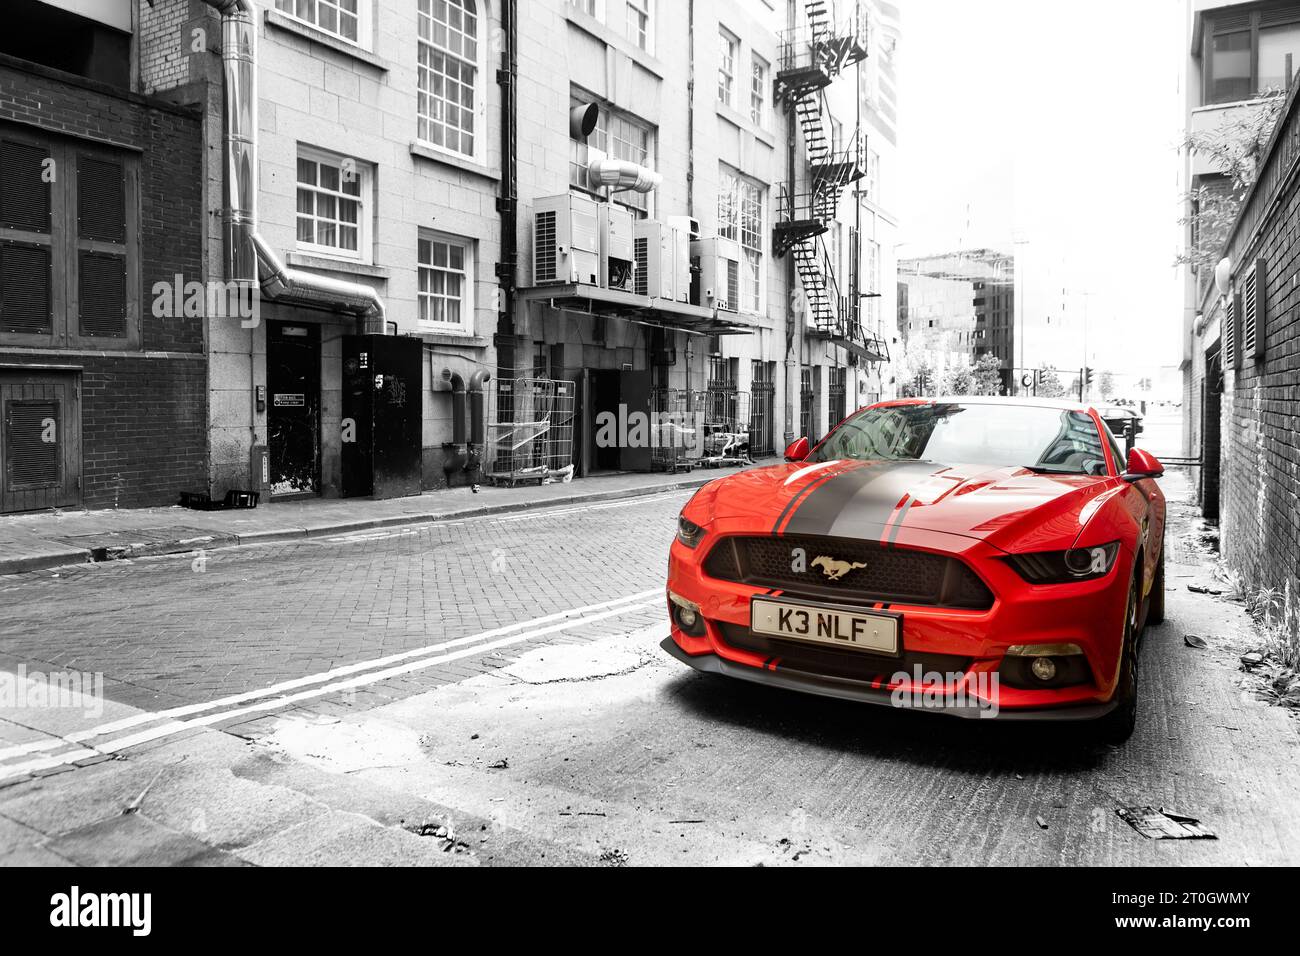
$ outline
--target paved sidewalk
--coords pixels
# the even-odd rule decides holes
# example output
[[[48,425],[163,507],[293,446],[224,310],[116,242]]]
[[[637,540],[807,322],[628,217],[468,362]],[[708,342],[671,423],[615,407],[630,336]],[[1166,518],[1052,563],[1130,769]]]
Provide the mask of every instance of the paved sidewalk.
[[[743,469],[719,468],[676,474],[620,474],[549,484],[500,488],[481,486],[477,494],[467,487],[427,492],[418,496],[385,500],[357,499],[322,499],[264,504],[255,509],[203,512],[176,506],[127,510],[51,511],[0,517],[0,576],[67,565],[286,540],[374,528],[458,519],[497,513],[639,496],[697,487],[714,479]]]

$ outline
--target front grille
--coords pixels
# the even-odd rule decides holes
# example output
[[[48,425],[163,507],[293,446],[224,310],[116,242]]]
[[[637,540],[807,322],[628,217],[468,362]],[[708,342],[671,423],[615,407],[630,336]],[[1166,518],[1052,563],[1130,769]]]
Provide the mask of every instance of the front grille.
[[[705,572],[715,578],[852,602],[885,602],[971,609],[988,609],[994,597],[977,575],[961,560],[947,556],[883,545],[858,539],[792,535],[788,536],[730,536],[716,541],[705,562]],[[832,582],[819,558],[862,565],[851,569]]]
[[[906,651],[898,657],[874,654],[848,648],[825,647],[756,634],[747,627],[726,622],[716,622],[725,642],[732,647],[753,652],[768,657],[780,657],[780,668],[849,679],[869,681],[882,678],[887,682],[892,675],[901,671],[913,676],[916,666],[920,667],[922,674],[949,674],[964,673],[971,664],[971,657]]]

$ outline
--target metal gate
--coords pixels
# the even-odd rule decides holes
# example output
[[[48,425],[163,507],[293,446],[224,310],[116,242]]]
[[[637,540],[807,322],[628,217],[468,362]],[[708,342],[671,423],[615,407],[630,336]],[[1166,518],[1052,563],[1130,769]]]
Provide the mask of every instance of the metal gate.
[[[486,440],[481,457],[484,464],[484,475],[493,484],[513,485],[521,481],[536,481],[543,484],[553,481],[570,482],[574,472],[573,455],[576,386],[574,382],[534,377],[498,378],[489,411]]]
[[[775,453],[773,438],[773,414],[775,402],[775,384],[773,380],[772,369],[773,363],[754,360],[752,365],[753,371],[749,430],[751,455],[755,457],[769,456]]]

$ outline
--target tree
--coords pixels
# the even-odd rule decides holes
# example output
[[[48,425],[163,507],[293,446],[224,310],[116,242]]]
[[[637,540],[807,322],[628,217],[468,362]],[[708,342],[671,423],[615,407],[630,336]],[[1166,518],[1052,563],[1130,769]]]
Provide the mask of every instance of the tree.
[[[972,393],[981,396],[991,396],[1000,394],[1002,387],[1001,363],[997,356],[990,352],[986,352],[978,357],[972,371],[973,378],[972,385]]]
[[[963,396],[971,394],[974,387],[974,369],[968,365],[963,364],[951,366],[944,374],[940,390],[943,394],[955,396]]]
[[[1113,396],[1115,389],[1113,373],[1108,370],[1101,373],[1099,384],[1099,390],[1102,398],[1108,400]]]
[[[1179,222],[1192,228],[1192,242],[1177,258],[1177,262],[1211,273],[1220,258],[1245,196],[1255,179],[1258,164],[1264,153],[1285,101],[1285,91],[1267,90],[1260,94],[1261,102],[1232,108],[1226,121],[1211,129],[1191,132],[1183,141],[1182,147],[1208,160],[1212,167],[1221,171],[1225,178],[1201,185],[1185,196],[1192,211]]]
[[[1065,398],[1066,392],[1056,369],[1052,366],[1043,365],[1039,373],[1039,380],[1037,393],[1039,397],[1054,398]]]

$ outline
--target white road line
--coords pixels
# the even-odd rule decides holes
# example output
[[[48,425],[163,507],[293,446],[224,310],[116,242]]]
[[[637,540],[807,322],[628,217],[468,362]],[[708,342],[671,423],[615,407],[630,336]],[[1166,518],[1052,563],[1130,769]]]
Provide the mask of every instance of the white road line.
[[[237,705],[260,698],[269,697],[376,668],[385,667],[399,662],[442,652],[453,647],[462,647],[518,631],[603,611],[660,594],[661,590],[657,588],[628,595],[608,601],[584,606],[497,628],[476,634],[424,646],[395,654],[345,665],[317,674],[302,677],[205,703],[185,705],[157,712],[142,713],[56,738],[8,747],[0,750],[0,761],[32,753],[53,750],[66,745],[78,745],[95,738],[155,721],[186,717],[209,710]]]
[[[636,604],[625,604],[600,613],[462,648],[455,651],[335,682],[316,688],[242,707],[210,714],[187,721],[175,721],[97,745],[91,750],[84,748],[20,764],[0,766],[0,780],[23,776],[33,772],[78,761],[99,754],[113,754],[130,747],[175,735],[187,730],[204,727],[223,721],[283,708],[293,704],[415,672],[487,651],[525,642],[549,634],[656,606],[658,601],[647,601]]]

